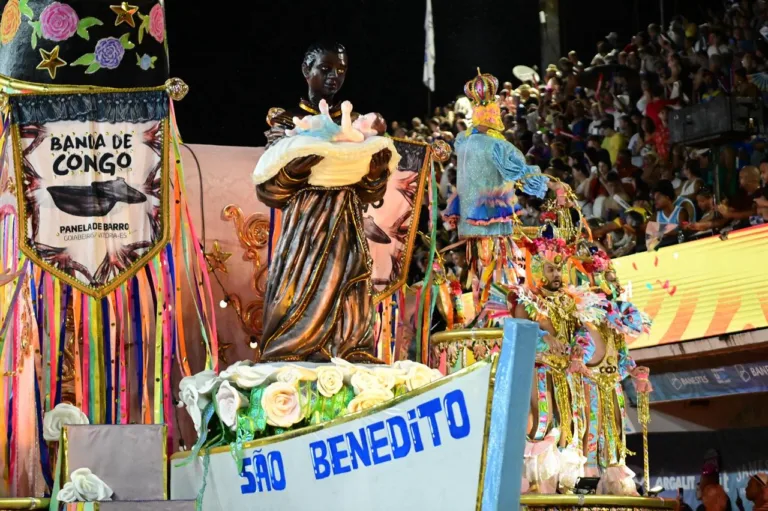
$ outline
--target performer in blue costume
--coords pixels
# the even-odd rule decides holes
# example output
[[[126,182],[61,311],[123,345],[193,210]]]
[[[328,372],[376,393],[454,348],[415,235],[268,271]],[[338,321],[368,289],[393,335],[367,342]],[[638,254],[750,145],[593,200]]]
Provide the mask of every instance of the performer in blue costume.
[[[480,311],[487,299],[492,282],[516,283],[517,276],[514,260],[516,249],[512,241],[515,223],[516,189],[542,199],[547,192],[549,181],[536,166],[528,165],[522,152],[504,138],[500,107],[497,101],[498,79],[489,74],[481,74],[478,69],[478,75],[465,85],[464,92],[473,104],[472,128],[457,135],[455,146],[458,158],[457,175],[457,191],[450,199],[442,217],[450,228],[458,228],[460,239],[467,241],[467,259],[470,264],[469,280],[473,285],[476,311]]]

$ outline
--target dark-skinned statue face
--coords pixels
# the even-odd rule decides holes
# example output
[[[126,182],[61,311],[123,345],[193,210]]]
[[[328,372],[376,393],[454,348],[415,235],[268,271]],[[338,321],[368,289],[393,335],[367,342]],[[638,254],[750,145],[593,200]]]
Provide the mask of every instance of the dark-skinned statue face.
[[[321,99],[326,99],[329,103],[333,103],[333,97],[343,86],[348,66],[348,59],[345,48],[340,45],[317,45],[307,51],[302,67],[302,71],[307,83],[309,90],[310,101],[316,104]]]

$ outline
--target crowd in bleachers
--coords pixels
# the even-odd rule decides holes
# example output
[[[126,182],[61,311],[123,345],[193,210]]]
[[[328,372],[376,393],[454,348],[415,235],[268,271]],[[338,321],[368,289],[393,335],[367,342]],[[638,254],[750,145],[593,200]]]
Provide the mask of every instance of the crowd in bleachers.
[[[499,96],[505,129],[503,136],[525,154],[528,161],[570,186],[598,242],[614,257],[657,248],[768,221],[768,151],[765,140],[758,135],[732,143],[695,148],[670,142],[669,113],[692,104],[716,101],[731,95],[763,101],[763,89],[768,89],[768,9],[765,1],[741,0],[699,24],[677,16],[665,27],[654,24],[623,42],[615,32],[596,44],[596,54],[588,60],[573,52],[548,66],[539,80],[505,82]],[[471,126],[471,103],[461,95],[455,102],[435,109],[431,118],[390,123],[392,136],[430,141],[441,139],[452,144],[457,134]],[[524,226],[538,226],[544,201],[521,195],[518,216]],[[457,164],[455,154],[439,175],[440,200],[443,205],[455,189]],[[443,247],[456,241],[455,232],[440,228],[440,243]]]

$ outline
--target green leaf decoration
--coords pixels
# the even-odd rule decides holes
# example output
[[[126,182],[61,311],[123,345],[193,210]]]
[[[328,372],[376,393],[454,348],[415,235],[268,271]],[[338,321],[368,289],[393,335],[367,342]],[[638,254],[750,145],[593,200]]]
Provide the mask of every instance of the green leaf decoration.
[[[38,40],[36,31],[33,28],[31,35],[31,46],[33,50],[36,49]]]
[[[28,0],[20,0],[19,3],[19,9],[20,13],[26,17],[31,20],[34,19],[34,13],[32,9],[28,6]]]
[[[131,33],[126,33],[121,36],[119,40],[123,47],[127,50],[133,49],[136,45],[129,40],[130,34]]]
[[[89,40],[89,36],[88,29],[93,26],[99,26],[103,25],[102,21],[96,18],[92,17],[88,17],[80,20],[77,26],[77,35],[85,40]]]
[[[266,387],[264,386],[260,386],[252,389],[250,397],[250,401],[247,414],[249,418],[253,421],[253,428],[255,432],[262,433],[266,430],[267,425],[266,414],[261,405],[262,397]]]
[[[101,69],[101,65],[96,61],[94,60],[88,67],[85,72],[87,74],[92,74]]]
[[[148,32],[149,28],[149,23],[150,19],[148,15],[144,15],[140,13],[136,13],[142,21],[139,27],[138,34],[138,44],[142,44],[144,35]]]
[[[95,53],[88,53],[83,55],[69,65],[76,66],[80,65],[89,66],[95,62]]]
[[[394,391],[394,396],[397,397],[405,394],[409,392],[408,391],[407,388],[405,384],[400,384],[395,386]]]
[[[299,401],[301,408],[303,418],[310,419],[314,409],[317,405],[318,401],[322,396],[318,393],[317,389],[316,382],[301,381],[299,385]]]

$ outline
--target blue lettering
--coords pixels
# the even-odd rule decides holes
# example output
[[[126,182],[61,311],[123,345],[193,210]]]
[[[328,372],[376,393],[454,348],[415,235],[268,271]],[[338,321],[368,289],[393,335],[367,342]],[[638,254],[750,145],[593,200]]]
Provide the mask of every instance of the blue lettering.
[[[470,434],[470,424],[465,399],[463,393],[458,389],[449,393],[444,397],[443,404],[446,411],[450,435],[455,439],[459,439],[464,438]],[[454,405],[458,408],[458,412],[461,418],[461,423],[457,424],[455,415]]]
[[[387,437],[385,436],[381,438],[375,438],[375,434],[385,429],[384,423],[380,421],[367,426],[368,433],[370,438],[370,448],[371,450],[373,463],[376,465],[390,461],[391,457],[389,454],[379,455],[379,449],[383,448],[387,446]]]
[[[365,466],[370,466],[371,460],[365,428],[360,428],[359,433],[359,437],[351,432],[347,433],[346,436],[349,450],[351,454],[351,463],[354,470],[358,469],[358,459]]]
[[[334,475],[350,472],[352,468],[342,465],[342,461],[348,457],[349,457],[349,453],[343,449],[339,449],[339,446],[345,442],[343,434],[329,438],[327,441],[330,451],[332,463],[332,467]]]
[[[318,441],[310,443],[310,448],[316,480],[327,478],[331,473],[331,466],[327,459],[328,451],[327,447],[324,441]]]
[[[427,418],[429,421],[433,444],[436,448],[441,445],[441,439],[439,429],[436,418],[436,415],[442,410],[441,403],[439,398],[435,398],[422,404],[417,407],[418,413],[420,418]]]
[[[268,455],[270,470],[270,477],[272,489],[276,491],[283,491],[286,487],[286,482],[284,468],[281,453],[278,451],[271,451]]]
[[[257,450],[253,457],[253,463],[255,467],[256,478],[259,492],[265,491],[263,486],[266,486],[266,491],[271,491],[271,484],[269,470],[266,457],[262,454],[260,450]],[[266,484],[262,485],[262,480]]]
[[[256,492],[256,480],[251,470],[252,464],[252,459],[247,457],[243,459],[243,469],[240,474],[241,478],[246,478],[246,483],[242,484],[240,489],[242,494],[250,494]]]
[[[402,417],[394,416],[386,420],[388,426],[390,443],[392,447],[392,457],[395,459],[404,458],[410,451],[411,443],[407,423]]]
[[[413,442],[414,450],[416,452],[420,452],[424,450],[424,446],[422,441],[417,417],[415,408],[408,411],[408,418],[410,422],[409,427],[411,434],[411,438]]]

